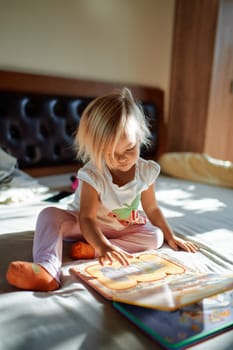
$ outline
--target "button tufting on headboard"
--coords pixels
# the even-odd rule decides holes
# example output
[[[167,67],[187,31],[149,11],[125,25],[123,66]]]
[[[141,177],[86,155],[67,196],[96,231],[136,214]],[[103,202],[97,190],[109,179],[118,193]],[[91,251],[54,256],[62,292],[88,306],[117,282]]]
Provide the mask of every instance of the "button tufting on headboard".
[[[4,93],[0,93],[0,146],[18,159],[19,166],[22,168],[36,166],[63,164],[75,161],[75,155],[73,147],[73,136],[79,122],[82,111],[92,98],[81,98],[79,99],[70,97],[29,94]]]
[[[20,168],[34,167],[61,164],[68,164],[75,161],[75,154],[73,144],[73,139],[82,113],[87,104],[94,98],[80,97],[81,98],[56,95],[16,93],[12,92],[0,92],[0,146],[9,153],[16,157]],[[150,127],[152,134],[152,144],[150,148],[142,150],[142,157],[151,157],[157,152],[158,120],[156,106],[149,103],[142,103],[142,106],[150,122]]]

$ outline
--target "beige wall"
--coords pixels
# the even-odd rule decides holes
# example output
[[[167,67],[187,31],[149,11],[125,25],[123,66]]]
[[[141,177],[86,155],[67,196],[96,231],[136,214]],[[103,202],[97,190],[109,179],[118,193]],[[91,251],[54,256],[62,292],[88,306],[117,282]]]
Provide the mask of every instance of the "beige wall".
[[[166,106],[168,98],[172,41],[173,19],[175,0],[38,0],[0,0],[0,69],[5,69],[25,71],[110,81],[136,83],[160,87],[166,91]]]

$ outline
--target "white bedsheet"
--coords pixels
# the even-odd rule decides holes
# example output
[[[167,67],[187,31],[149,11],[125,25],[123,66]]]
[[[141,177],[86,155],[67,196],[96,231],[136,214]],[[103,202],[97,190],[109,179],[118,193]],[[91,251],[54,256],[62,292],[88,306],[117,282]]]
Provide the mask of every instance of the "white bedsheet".
[[[169,251],[170,254],[182,260],[187,265],[201,271],[233,271],[233,211],[232,207],[233,203],[233,190],[228,188],[224,188],[168,178],[163,176],[159,180],[157,186],[157,196],[161,207],[175,233],[196,243],[201,250],[195,254],[191,254],[180,251],[179,252]]]
[[[55,292],[45,293],[19,291],[8,285],[5,279],[5,274],[8,264],[12,260],[30,260],[34,229],[37,215],[42,208],[50,204],[42,201],[36,197],[15,203],[0,205],[0,262],[0,350],[65,349],[69,350],[86,349],[133,349],[137,350],[154,349],[162,348],[146,336],[113,309],[110,302],[104,299],[73,276],[70,272],[70,267],[77,263],[69,259],[68,255],[69,243],[64,244],[64,258],[62,272],[63,287]],[[170,224],[176,233],[196,242],[200,249],[198,253],[175,252],[165,245],[160,250],[180,260],[186,265],[200,271],[233,271],[233,237],[232,212],[233,190],[225,188],[188,182],[160,176],[156,185],[157,198]],[[233,345],[233,332],[230,331],[191,348],[199,350],[231,350]],[[62,187],[69,184],[69,175],[39,179],[42,186]],[[65,208],[67,199],[57,205]]]

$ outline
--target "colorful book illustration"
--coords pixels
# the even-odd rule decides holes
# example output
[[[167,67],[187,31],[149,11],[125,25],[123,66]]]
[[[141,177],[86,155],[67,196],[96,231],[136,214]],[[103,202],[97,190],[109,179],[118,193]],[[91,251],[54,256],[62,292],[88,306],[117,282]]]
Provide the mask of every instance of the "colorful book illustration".
[[[168,311],[177,309],[186,305],[197,302],[205,298],[228,290],[233,289],[233,273],[227,275],[214,273],[197,273],[188,269],[181,264],[172,259],[157,252],[146,252],[134,256],[130,261],[129,266],[123,266],[116,261],[110,265],[101,266],[97,260],[77,265],[71,269],[73,273],[91,286],[106,298],[111,300],[129,304]]]
[[[222,332],[227,331],[233,327],[233,291],[229,291],[224,293],[220,294],[204,299],[200,302],[192,304],[174,311],[164,311],[145,308],[123,303],[113,302],[113,306],[121,313],[147,334],[163,346],[164,348],[178,350],[207,339]]]

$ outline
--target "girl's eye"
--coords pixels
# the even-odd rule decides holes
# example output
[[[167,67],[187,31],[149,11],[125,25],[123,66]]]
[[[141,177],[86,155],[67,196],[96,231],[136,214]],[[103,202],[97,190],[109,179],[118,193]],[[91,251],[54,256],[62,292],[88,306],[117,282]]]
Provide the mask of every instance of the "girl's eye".
[[[126,152],[129,152],[134,150],[136,146],[135,144],[134,146],[126,150]]]

